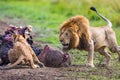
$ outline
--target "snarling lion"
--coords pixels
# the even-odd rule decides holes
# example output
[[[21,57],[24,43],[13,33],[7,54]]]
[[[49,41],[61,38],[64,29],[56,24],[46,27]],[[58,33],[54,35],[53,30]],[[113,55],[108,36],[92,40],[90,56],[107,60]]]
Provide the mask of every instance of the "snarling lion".
[[[60,29],[60,33],[59,38],[64,50],[69,50],[73,48],[78,48],[76,49],[84,50],[88,51],[88,60],[87,65],[92,66],[90,67],[94,67],[93,63],[93,59],[94,47],[92,39],[91,34],[89,27],[89,23],[88,19],[83,16],[76,16],[74,17],[73,17],[63,23]]]
[[[0,67],[0,69],[8,69],[14,67],[19,64],[24,62],[24,64],[31,64],[29,65],[33,68],[35,68],[40,67],[38,65],[43,66],[44,66],[42,62],[40,62],[34,52],[31,48],[30,46],[26,41],[26,36],[25,39],[22,35],[18,34],[14,34],[16,35],[13,35],[14,41],[13,49],[10,49],[8,53],[8,57],[10,61],[10,64],[4,67]],[[35,62],[38,64],[37,66],[34,62]]]
[[[112,23],[107,19],[98,13],[96,9],[93,7],[92,6],[91,10],[95,11],[101,18],[105,20],[108,24],[107,26],[99,27],[91,27],[90,28],[88,19],[82,16],[75,16],[69,19],[62,24],[60,28],[59,38],[61,43],[63,47],[63,50],[69,50],[73,48],[73,49],[75,48],[80,50],[84,50],[88,51],[88,55],[87,64],[92,67],[94,67],[93,60],[93,55],[94,51],[98,51],[101,54],[105,56],[106,60],[106,66],[109,66],[110,64],[111,55],[110,54],[106,49],[107,46],[109,48],[111,52],[117,52],[119,57],[119,61],[120,59],[120,48],[119,50],[118,45],[116,39],[115,33],[112,29]]]

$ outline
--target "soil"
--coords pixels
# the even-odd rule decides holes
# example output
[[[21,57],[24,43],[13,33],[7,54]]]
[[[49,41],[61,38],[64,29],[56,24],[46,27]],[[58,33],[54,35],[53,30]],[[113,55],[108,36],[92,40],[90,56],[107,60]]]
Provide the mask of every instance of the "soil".
[[[54,68],[48,67],[42,68],[32,69],[28,66],[23,66],[21,67],[17,66],[16,68],[8,69],[10,70],[0,70],[0,80],[90,80],[86,78],[90,77],[89,76],[89,74],[100,75],[103,73],[99,73],[95,71],[91,72],[88,72],[90,73],[83,75],[85,76],[82,76],[78,73],[87,72],[89,71],[89,68],[88,68],[83,65],[73,65],[69,67],[66,67]],[[2,33],[8,25],[8,24],[0,20],[0,33]],[[108,72],[109,71],[105,72],[108,73]]]
[[[31,68],[27,66],[28,67],[18,67],[14,69],[4,70],[0,70],[0,80],[77,80],[75,79],[79,80],[81,78],[77,77],[78,72],[85,70],[85,68],[81,67],[83,68],[78,68],[78,66],[73,66],[65,68],[63,67],[59,68],[55,68],[47,67],[43,68],[31,69]]]
[[[8,24],[0,20],[0,33],[3,33],[5,29],[9,26]]]

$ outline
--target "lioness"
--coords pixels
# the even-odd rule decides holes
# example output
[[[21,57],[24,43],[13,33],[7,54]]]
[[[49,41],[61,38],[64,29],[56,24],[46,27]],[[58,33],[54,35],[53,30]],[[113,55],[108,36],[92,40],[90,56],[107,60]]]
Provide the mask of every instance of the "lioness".
[[[40,65],[44,66],[42,62],[40,62],[34,52],[31,48],[29,44],[27,43],[25,38],[21,35],[19,34],[15,34],[14,36],[13,34],[14,42],[13,49],[10,49],[8,53],[8,57],[10,61],[11,64],[10,64],[6,66],[1,68],[0,66],[0,68],[3,69],[8,69],[13,67],[21,63],[21,62],[28,63],[29,63],[32,68],[36,68],[40,66],[34,64],[34,61]]]
[[[81,16],[77,16],[73,17],[68,20],[64,22],[60,28],[59,38],[64,50],[69,50],[73,48],[76,48],[80,50],[84,50],[88,51],[88,60],[87,64],[92,67],[94,67],[93,62],[93,52],[94,52],[93,50],[97,51],[103,55],[105,56],[106,60],[106,66],[109,66],[110,64],[110,60],[111,56],[107,50],[106,49],[107,46],[109,48],[111,52],[117,52],[119,57],[119,61],[120,59],[120,48],[119,50],[118,45],[116,39],[115,33],[112,29],[112,23],[107,19],[98,13],[96,9],[93,7],[91,7],[91,10],[95,11],[101,18],[105,20],[108,24],[107,26],[99,27],[89,27],[89,24],[88,19],[84,18],[86,17]]]

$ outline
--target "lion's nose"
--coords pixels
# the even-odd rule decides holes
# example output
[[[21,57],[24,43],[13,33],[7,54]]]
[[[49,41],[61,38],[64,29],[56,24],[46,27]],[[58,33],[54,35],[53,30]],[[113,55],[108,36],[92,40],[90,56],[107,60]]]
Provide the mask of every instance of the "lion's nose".
[[[60,42],[63,42],[63,40],[60,40]]]

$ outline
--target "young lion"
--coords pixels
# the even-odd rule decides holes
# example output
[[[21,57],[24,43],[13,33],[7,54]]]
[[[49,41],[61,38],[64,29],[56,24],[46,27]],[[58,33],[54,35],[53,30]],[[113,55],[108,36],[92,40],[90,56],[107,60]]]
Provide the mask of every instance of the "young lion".
[[[16,35],[13,35],[14,40],[14,44],[13,49],[10,49],[8,53],[8,56],[11,64],[10,64],[5,67],[0,68],[3,69],[8,69],[14,67],[22,62],[29,63],[32,68],[36,68],[40,66],[34,64],[34,61],[40,65],[44,66],[42,62],[40,62],[34,52],[31,48],[29,44],[27,43],[25,38],[23,38],[23,36],[19,34],[14,34]]]

